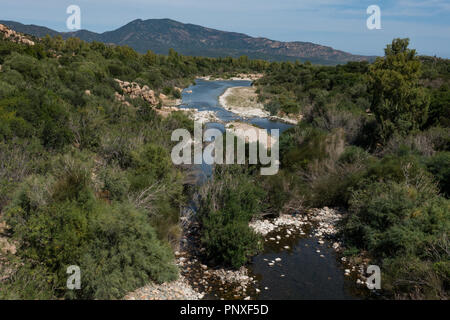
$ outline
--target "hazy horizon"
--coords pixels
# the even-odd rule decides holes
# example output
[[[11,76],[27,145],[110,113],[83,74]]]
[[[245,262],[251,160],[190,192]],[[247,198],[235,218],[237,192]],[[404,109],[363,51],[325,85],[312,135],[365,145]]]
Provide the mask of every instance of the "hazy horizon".
[[[253,37],[263,37],[280,41],[295,41],[310,42],[327,46],[354,54],[369,55],[383,55],[383,49],[393,38],[406,37],[411,38],[411,47],[416,48],[419,54],[450,58],[450,3],[443,0],[429,0],[425,1],[411,0],[386,1],[364,0],[360,1],[348,0],[307,0],[301,1],[289,0],[279,3],[273,1],[251,0],[243,3],[233,0],[226,2],[199,0],[175,0],[170,2],[159,0],[132,0],[125,2],[115,0],[81,1],[65,1],[45,0],[38,2],[25,0],[18,3],[14,2],[2,4],[3,9],[0,13],[0,19],[16,21],[25,24],[33,24],[47,27],[61,32],[66,31],[67,7],[73,3],[81,7],[82,29],[100,33],[116,29],[136,19],[160,19],[167,18],[181,22],[199,25],[224,31],[244,33]],[[368,6],[374,4],[380,6],[382,30],[367,30],[366,21],[369,16],[366,12]]]

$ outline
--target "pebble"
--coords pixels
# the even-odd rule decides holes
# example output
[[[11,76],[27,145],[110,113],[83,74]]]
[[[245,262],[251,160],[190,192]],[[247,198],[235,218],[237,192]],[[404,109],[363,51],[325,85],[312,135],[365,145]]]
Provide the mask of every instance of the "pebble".
[[[186,278],[181,275],[178,280],[168,283],[159,284],[151,283],[128,294],[123,298],[126,300],[198,300],[203,298],[204,294],[198,292],[193,289],[189,284]]]

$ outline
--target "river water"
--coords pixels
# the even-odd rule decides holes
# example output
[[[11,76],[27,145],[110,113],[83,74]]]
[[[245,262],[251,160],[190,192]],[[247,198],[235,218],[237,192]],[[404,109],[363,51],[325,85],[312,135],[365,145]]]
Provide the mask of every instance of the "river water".
[[[248,267],[250,275],[258,279],[258,291],[254,292],[252,299],[277,299],[281,300],[296,299],[358,299],[363,297],[363,290],[356,285],[356,275],[344,276],[344,267],[328,241],[323,244],[319,244],[317,239],[309,235],[312,230],[304,229],[305,235],[298,235],[286,237],[286,230],[280,230],[270,233],[266,238],[281,236],[281,241],[265,241],[263,252],[253,257]],[[245,119],[228,111],[221,107],[218,101],[219,96],[228,88],[238,86],[251,86],[251,81],[215,81],[197,80],[195,85],[190,86],[183,91],[181,108],[190,109],[194,108],[200,111],[215,111],[218,118],[225,123],[238,120],[253,124],[265,129],[280,129],[280,134],[291,127],[292,125],[277,121],[273,121],[265,118],[257,118]],[[197,166],[193,172],[198,176],[198,184],[201,184],[212,176],[212,167],[205,164]],[[214,127],[224,131],[224,125],[220,123],[207,123],[206,128]],[[273,266],[269,266],[268,262],[277,258],[282,259]],[[222,297],[218,291],[216,297]]]

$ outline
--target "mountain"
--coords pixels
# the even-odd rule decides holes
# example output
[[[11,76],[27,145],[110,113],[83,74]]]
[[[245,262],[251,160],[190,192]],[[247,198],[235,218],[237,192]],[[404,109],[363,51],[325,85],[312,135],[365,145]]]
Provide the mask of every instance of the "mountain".
[[[48,28],[34,25],[24,25],[20,23],[11,21],[0,21],[3,24],[17,31],[39,37],[43,37],[47,34],[52,36],[60,34],[63,38],[76,37],[86,41],[97,41],[119,45],[127,45],[142,53],[150,50],[160,54],[166,54],[171,47],[184,55],[217,57],[223,57],[228,56],[237,57],[245,55],[255,59],[264,59],[276,61],[308,61],[319,64],[333,65],[353,61],[373,60],[374,57],[355,55],[328,47],[308,42],[286,42],[276,41],[265,38],[256,38],[240,33],[222,31],[191,24],[186,24],[168,19],[153,19],[145,20],[137,19],[116,30],[105,32],[101,34],[85,30],[61,33]]]

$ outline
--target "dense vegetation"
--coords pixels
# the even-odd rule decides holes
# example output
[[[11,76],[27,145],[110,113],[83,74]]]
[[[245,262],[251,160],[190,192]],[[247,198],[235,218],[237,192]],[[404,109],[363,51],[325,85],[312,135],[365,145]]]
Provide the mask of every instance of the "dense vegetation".
[[[304,116],[304,121],[281,136],[282,170],[278,176],[263,181],[275,194],[272,199],[285,198],[284,208],[295,208],[331,206],[344,208],[349,213],[342,225],[341,234],[347,248],[346,255],[368,255],[374,264],[380,265],[384,277],[383,288],[399,297],[428,298],[447,298],[450,286],[450,274],[448,233],[450,229],[449,173],[450,161],[450,132],[448,124],[450,90],[449,89],[450,61],[441,59],[417,57],[415,51],[408,48],[408,39],[397,39],[385,49],[386,55],[371,65],[364,63],[350,63],[335,68],[296,64],[271,65],[267,75],[258,82],[261,98],[269,110],[280,108],[287,113],[300,111]],[[279,203],[267,201],[277,210]]]
[[[262,71],[266,64],[262,61],[251,61],[244,57],[240,59],[213,59],[182,56],[173,51],[166,57],[149,52],[143,56],[128,47],[114,47],[95,42],[89,44],[78,39],[46,38],[31,46],[0,40],[0,159],[0,201],[1,219],[7,221],[10,235],[17,247],[17,255],[1,257],[3,272],[10,275],[8,280],[2,282],[0,293],[1,298],[118,298],[151,280],[162,282],[176,278],[177,271],[170,246],[178,243],[180,232],[178,221],[179,210],[184,201],[182,172],[173,166],[170,156],[172,144],[169,133],[176,128],[193,128],[192,122],[182,113],[173,113],[166,119],[158,115],[153,107],[141,99],[127,99],[128,105],[116,100],[115,93],[123,94],[115,78],[147,85],[159,93],[179,97],[180,92],[175,87],[182,87],[191,83],[197,75],[222,74],[227,72]],[[81,290],[66,291],[67,267],[71,265],[79,265],[83,273]]]
[[[228,265],[242,265],[246,260],[245,249],[255,249],[253,232],[243,226],[252,218],[247,212],[248,204],[244,199],[260,206],[253,214],[263,212],[275,214],[301,212],[310,207],[340,207],[349,214],[342,221],[340,235],[346,247],[345,254],[357,259],[364,256],[382,268],[384,293],[400,298],[447,298],[450,287],[450,263],[448,235],[450,230],[449,172],[450,164],[450,132],[448,124],[450,90],[449,89],[450,61],[436,58],[417,57],[415,51],[408,48],[408,39],[397,39],[385,49],[386,56],[378,59],[374,64],[352,62],[342,66],[326,67],[295,63],[270,64],[263,78],[257,81],[259,98],[272,113],[303,114],[303,121],[282,135],[280,152],[282,169],[277,176],[262,177],[250,166],[238,172],[220,169],[215,174],[220,185],[225,176],[226,186],[239,185],[240,200],[233,200],[234,192],[226,187],[206,186],[209,191],[206,206],[209,218],[204,223],[205,241],[213,257]],[[229,217],[227,206],[233,209],[231,218],[246,222],[233,228],[227,220],[217,220],[215,212],[226,211],[225,217]],[[239,228],[245,236],[237,238],[233,232]],[[259,195],[259,201],[253,197]]]
[[[450,275],[448,232],[450,227],[450,137],[449,133],[450,97],[450,61],[436,58],[418,57],[405,40],[396,40],[386,48],[386,56],[371,64],[358,62],[332,67],[287,62],[275,63],[246,59],[185,57],[172,50],[167,57],[149,52],[142,56],[128,47],[110,46],[95,42],[89,44],[79,40],[47,37],[32,47],[0,39],[0,210],[9,227],[8,231],[18,248],[16,255],[0,256],[0,262],[9,277],[1,282],[0,298],[119,298],[150,280],[161,282],[174,279],[177,273],[170,247],[178,242],[180,231],[178,224],[179,207],[184,203],[183,174],[170,160],[170,132],[176,128],[192,128],[192,123],[184,114],[175,112],[165,119],[141,99],[128,99],[129,105],[116,100],[114,94],[123,92],[114,78],[146,85],[157,91],[177,97],[180,92],[174,87],[184,87],[200,75],[227,75],[245,72],[264,72],[265,76],[257,82],[259,98],[271,113],[302,114],[304,120],[281,136],[281,170],[278,175],[262,177],[255,166],[217,166],[215,180],[203,186],[199,214],[202,244],[211,263],[239,267],[259,248],[259,238],[247,226],[255,214],[301,211],[309,207],[342,207],[348,214],[340,227],[348,255],[364,255],[380,266],[383,273],[383,287],[397,297],[424,298],[448,298]],[[66,267],[79,264],[83,273],[81,291],[66,291]]]

